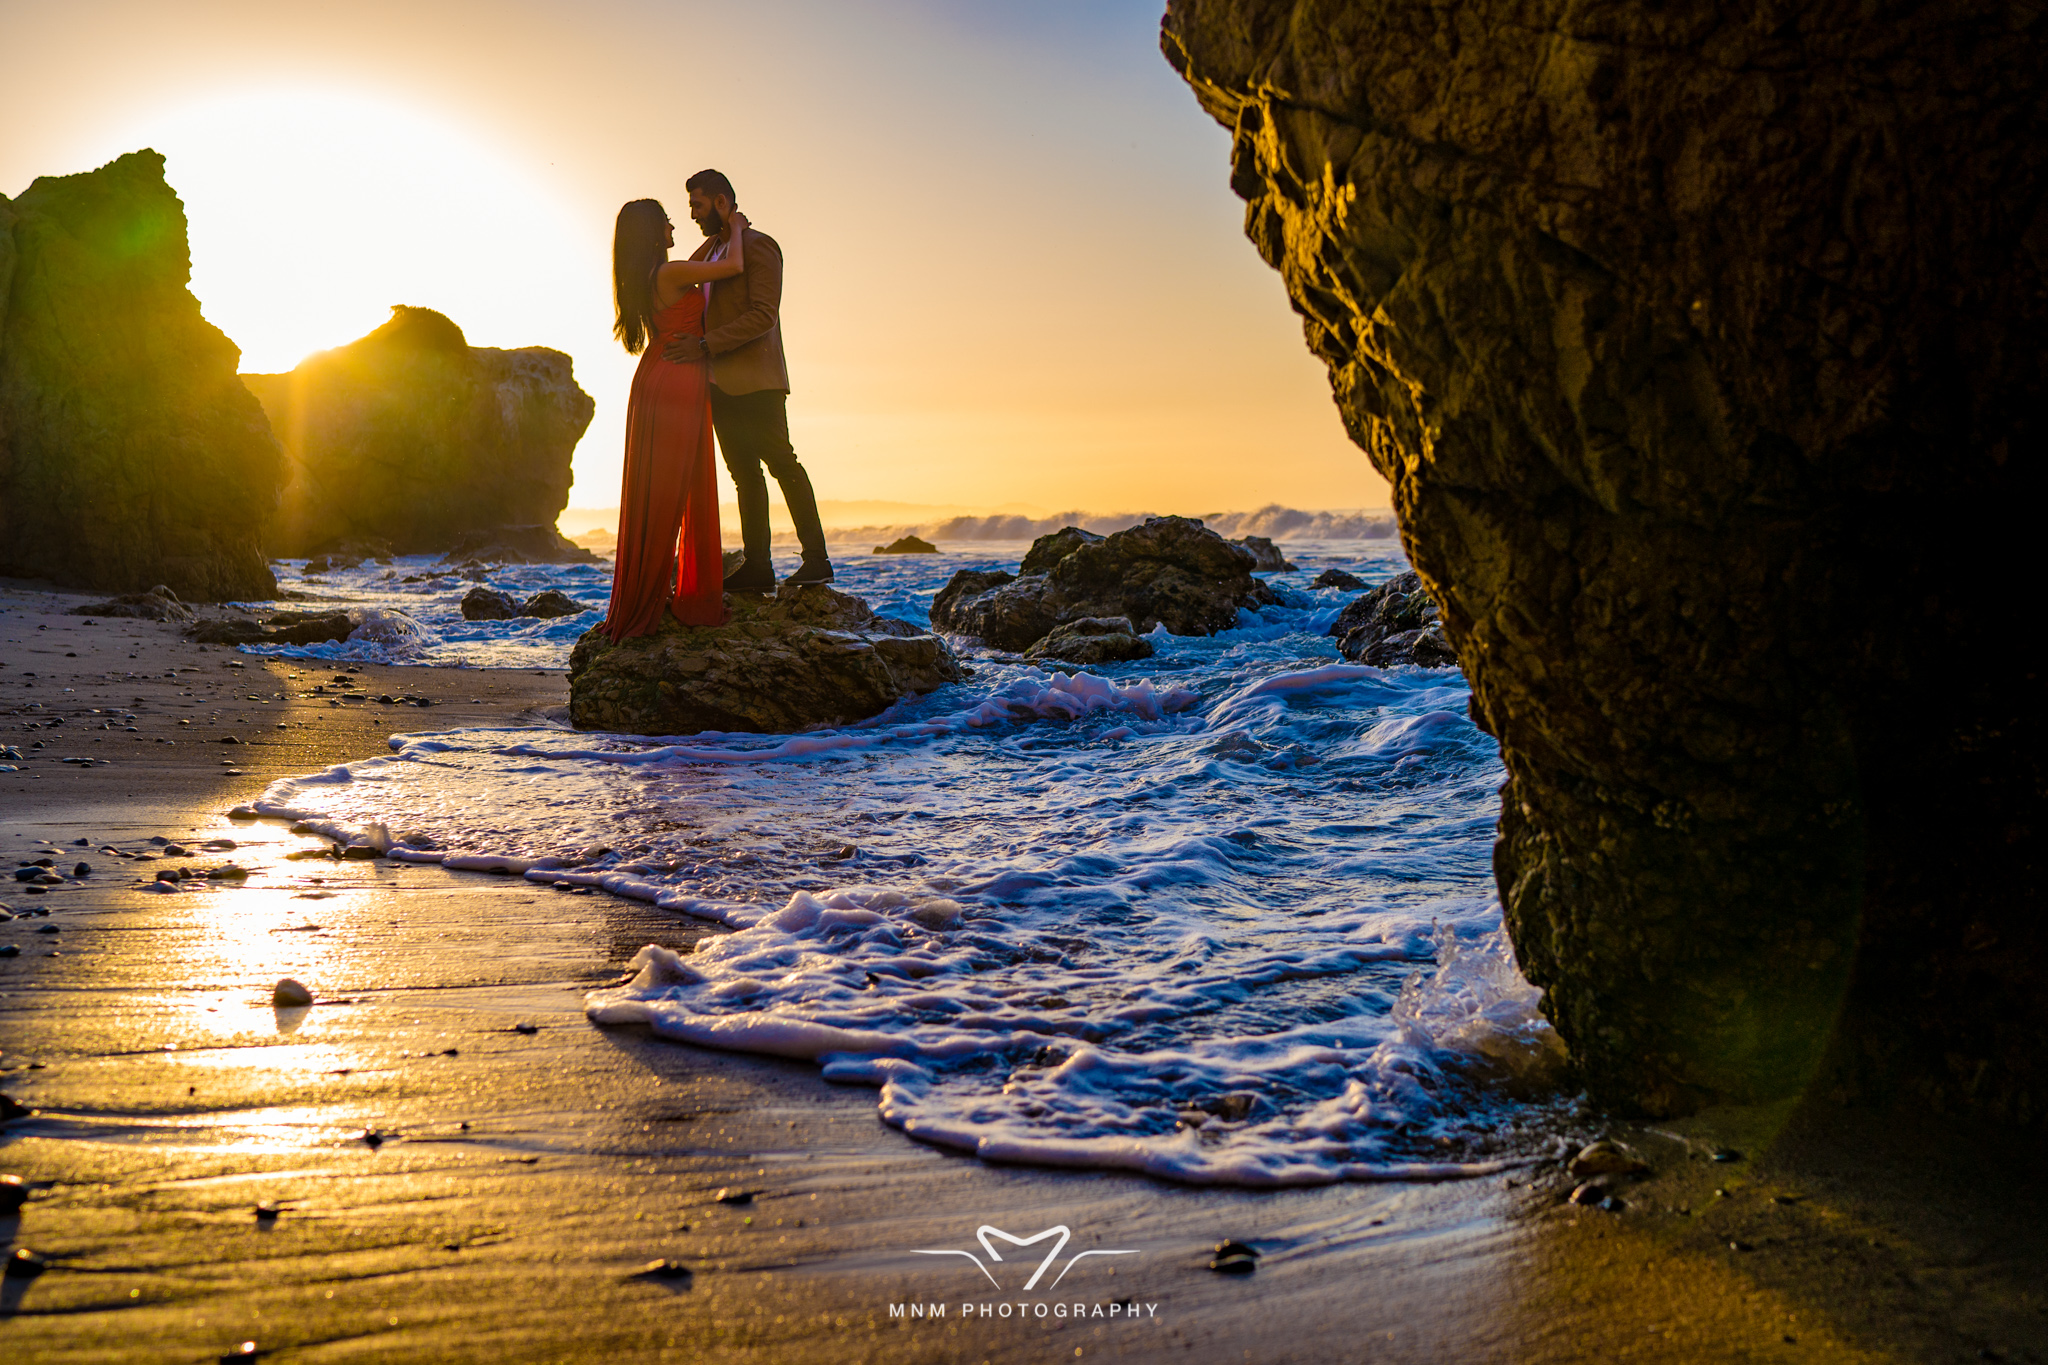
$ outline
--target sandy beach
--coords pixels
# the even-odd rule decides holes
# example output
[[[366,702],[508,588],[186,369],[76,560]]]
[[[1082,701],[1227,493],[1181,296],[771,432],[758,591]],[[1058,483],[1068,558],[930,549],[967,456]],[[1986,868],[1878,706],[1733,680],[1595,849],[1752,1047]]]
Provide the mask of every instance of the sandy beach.
[[[0,775],[0,854],[10,866],[48,858],[61,884],[1,888],[0,957],[0,1089],[30,1113],[0,1126],[0,1170],[26,1182],[26,1207],[0,1217],[0,1240],[43,1266],[0,1282],[0,1346],[11,1361],[211,1361],[248,1343],[276,1361],[846,1360],[850,1361],[2048,1360],[2048,1249],[2038,1157],[2018,1136],[1822,1106],[1714,1112],[1656,1128],[1584,1121],[1630,1144],[1652,1168],[1613,1211],[1565,1203],[1572,1182],[1555,1162],[1466,1183],[1327,1186],[1278,1192],[1191,1188],[1116,1174],[998,1167],[916,1144],[877,1121],[872,1091],[826,1085],[811,1067],[698,1050],[586,1022],[581,1000],[647,942],[685,950],[712,927],[607,896],[381,860],[339,860],[280,822],[230,818],[274,779],[384,752],[389,734],[462,725],[535,723],[567,700],[561,672],[358,668],[254,658],[189,643],[171,626],[66,615],[87,596],[0,584],[0,744],[21,750]],[[999,1286],[961,1256],[985,1224],[1022,1239],[1065,1225],[1070,1273],[1055,1295],[1021,1289],[1042,1250],[1005,1255]],[[1252,1275],[1212,1273],[1212,1247],[1232,1238],[1261,1252]],[[311,988],[310,1009],[273,1008],[272,986],[290,976]],[[153,890],[163,870],[214,874]]]

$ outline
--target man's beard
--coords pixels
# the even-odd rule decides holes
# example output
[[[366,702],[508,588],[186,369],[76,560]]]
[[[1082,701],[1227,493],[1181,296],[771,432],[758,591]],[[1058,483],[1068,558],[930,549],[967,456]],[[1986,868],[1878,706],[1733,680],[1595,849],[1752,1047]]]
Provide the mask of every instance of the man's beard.
[[[711,209],[704,221],[700,223],[700,227],[707,238],[716,236],[725,231],[726,223],[722,215],[717,210]]]

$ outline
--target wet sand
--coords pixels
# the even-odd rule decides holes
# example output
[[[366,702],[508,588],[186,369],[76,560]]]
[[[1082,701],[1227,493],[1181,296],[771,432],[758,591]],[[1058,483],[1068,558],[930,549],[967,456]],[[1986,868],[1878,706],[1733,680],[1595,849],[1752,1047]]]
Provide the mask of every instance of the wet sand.
[[[247,1340],[275,1361],[846,1360],[894,1361],[2048,1360],[2048,1249],[2038,1151],[2015,1135],[1817,1106],[1718,1112],[1656,1129],[1611,1125],[1654,1166],[1615,1213],[1563,1203],[1571,1183],[1554,1164],[1480,1182],[1259,1192],[1193,1189],[1122,1175],[996,1167],[913,1143],[878,1122],[870,1090],[827,1086],[810,1067],[686,1048],[585,1022],[580,1000],[646,941],[683,948],[710,928],[629,902],[427,866],[305,857],[320,841],[226,814],[277,777],[384,752],[389,733],[528,719],[567,700],[560,673],[364,668],[338,689],[329,665],[269,662],[186,643],[172,627],[55,614],[89,598],[0,582],[0,741],[28,756],[0,775],[0,867],[43,856],[93,869],[38,896],[5,882],[0,969],[0,1088],[36,1113],[0,1126],[0,1168],[30,1183],[29,1203],[0,1222],[0,1245],[43,1255],[45,1273],[0,1281],[0,1352],[27,1361],[210,1361]],[[1073,1234],[1047,1281],[1081,1249],[1137,1252],[1078,1261],[1055,1293],[1021,1290],[1048,1242],[994,1265],[1000,1291],[969,1260],[916,1249],[972,1249],[984,1223],[1023,1238],[1062,1224]],[[233,863],[250,875],[168,895],[147,888],[157,870]],[[1264,1253],[1249,1277],[1211,1273],[1209,1248],[1232,1236]],[[284,975],[307,982],[319,1002],[302,1012],[273,1009],[270,988]],[[163,858],[152,838],[237,847]],[[946,1305],[944,1318],[891,1316],[909,1303]],[[427,708],[376,702],[384,694],[431,698]]]

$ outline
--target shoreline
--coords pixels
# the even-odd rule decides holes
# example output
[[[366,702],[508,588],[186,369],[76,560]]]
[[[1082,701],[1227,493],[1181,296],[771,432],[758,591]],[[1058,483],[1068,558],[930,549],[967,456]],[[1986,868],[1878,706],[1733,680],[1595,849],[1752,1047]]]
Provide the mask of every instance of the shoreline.
[[[42,1113],[0,1127],[0,1169],[30,1181],[33,1197],[0,1237],[51,1258],[45,1275],[0,1281],[0,1345],[33,1361],[209,1360],[247,1339],[275,1360],[781,1359],[1586,1360],[2048,1358],[2048,1253],[2038,1161],[2002,1132],[1815,1106],[1707,1113],[1677,1125],[1608,1125],[1653,1164],[1618,1214],[1561,1203],[1570,1183],[1554,1168],[1445,1185],[1356,1184],[1273,1191],[1186,1187],[1128,1174],[997,1166],[919,1144],[878,1122],[871,1091],[827,1085],[810,1065],[702,1050],[585,1022],[581,999],[648,941],[682,950],[715,928],[620,898],[388,860],[289,859],[319,846],[276,822],[227,819],[274,779],[385,752],[388,734],[463,724],[515,723],[566,700],[561,670],[452,670],[261,659],[188,643],[169,625],[56,615],[95,597],[0,581],[0,743],[43,755],[0,777],[0,851],[10,863],[85,838],[92,875],[36,898],[0,888],[0,903],[52,912],[0,924],[21,955],[0,961],[0,1089]],[[1077,1249],[1135,1248],[1128,1261],[1082,1260],[1057,1301],[1158,1306],[1141,1316],[1057,1317],[1045,1295],[993,1290],[971,1265],[920,1248],[970,1248],[982,1223],[1029,1235],[1065,1223]],[[170,895],[147,890],[138,871],[234,861],[251,875]],[[150,838],[237,843],[188,861],[116,859],[98,850],[155,851]],[[1264,1253],[1250,1277],[1210,1273],[1209,1248],[1231,1237]],[[268,1004],[270,985],[289,974],[322,1001],[292,1020]],[[343,672],[361,694],[428,696],[427,709],[313,692]],[[907,1302],[948,1304],[945,1319],[890,1316]],[[1000,1317],[996,1303],[1048,1304],[1045,1318]],[[643,1274],[652,1260],[678,1261],[687,1274]]]

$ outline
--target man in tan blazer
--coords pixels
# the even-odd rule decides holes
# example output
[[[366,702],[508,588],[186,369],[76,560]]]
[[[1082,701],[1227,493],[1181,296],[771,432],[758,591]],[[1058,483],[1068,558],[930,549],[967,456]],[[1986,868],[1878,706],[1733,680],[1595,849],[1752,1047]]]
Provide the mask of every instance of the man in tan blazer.
[[[686,363],[710,359],[713,418],[717,439],[737,493],[746,561],[724,579],[727,591],[774,592],[764,464],[780,486],[804,552],[801,568],[787,581],[797,585],[826,583],[833,577],[812,486],[790,443],[785,412],[789,387],[779,324],[784,259],[776,241],[748,226],[744,236],[744,272],[735,279],[708,284],[704,338],[681,338],[664,349],[666,359]],[[688,179],[690,215],[707,237],[690,260],[718,259],[725,252],[736,195],[727,177],[707,168]]]

